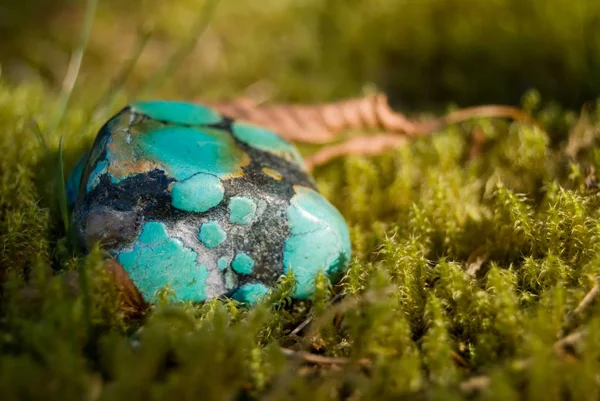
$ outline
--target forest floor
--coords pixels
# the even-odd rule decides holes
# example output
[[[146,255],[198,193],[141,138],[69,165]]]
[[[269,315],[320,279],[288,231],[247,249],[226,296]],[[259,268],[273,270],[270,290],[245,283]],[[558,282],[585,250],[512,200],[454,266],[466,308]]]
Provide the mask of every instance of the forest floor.
[[[600,397],[600,303],[596,302],[600,277],[600,108],[594,101],[576,113],[543,100],[536,91],[523,92],[520,107],[540,122],[538,126],[512,120],[480,118],[446,127],[376,156],[344,156],[314,170],[319,189],[341,212],[350,226],[353,254],[351,265],[341,282],[333,286],[321,279],[311,301],[291,301],[292,282],[284,279],[265,301],[249,308],[233,301],[214,300],[200,305],[172,303],[167,293],[143,316],[128,316],[97,251],[85,256],[76,254],[66,237],[61,212],[60,170],[68,173],[107,117],[131,99],[131,87],[114,93],[95,86],[94,78],[107,64],[93,55],[100,45],[91,40],[92,61],[103,68],[84,70],[70,102],[43,79],[26,79],[17,84],[0,79],[0,269],[2,284],[0,314],[0,393],[2,400],[23,399],[64,400],[309,400],[465,399],[590,400]],[[206,97],[233,96],[244,86],[244,94],[278,100],[323,101],[361,91],[358,85],[336,92],[332,71],[308,73],[306,82],[286,76],[285,61],[302,70],[299,60],[277,58],[269,82],[255,78],[266,72],[269,55],[279,54],[275,45],[226,87],[213,83],[220,73],[208,74]],[[136,77],[141,82],[152,81],[144,95],[175,97],[190,75],[189,58],[182,71],[158,91],[164,77]],[[214,38],[226,31],[221,18],[203,46],[222,52]],[[78,292],[66,278],[73,271],[84,273],[88,284]],[[363,60],[359,72],[339,77],[345,83],[358,83],[370,64]],[[192,52],[202,71],[223,71]],[[425,120],[440,110],[432,107],[412,115]],[[286,26],[283,20],[265,30],[272,35]],[[241,70],[242,61],[236,58],[228,76]],[[301,145],[305,157],[318,147]],[[160,54],[160,42],[154,42],[154,59]],[[200,82],[191,85],[189,91],[199,93]],[[96,108],[99,97],[110,106]],[[121,83],[107,79],[108,88]],[[347,135],[372,134],[358,130]],[[190,92],[180,97],[193,101]],[[222,38],[225,48],[233,43]],[[348,61],[356,49],[347,51]],[[336,62],[318,59],[330,66]]]

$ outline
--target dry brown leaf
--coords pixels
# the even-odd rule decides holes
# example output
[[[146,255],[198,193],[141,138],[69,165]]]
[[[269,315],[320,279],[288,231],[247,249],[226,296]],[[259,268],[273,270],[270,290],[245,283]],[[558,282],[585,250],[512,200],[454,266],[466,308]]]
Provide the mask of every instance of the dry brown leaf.
[[[423,122],[414,122],[389,107],[386,95],[381,93],[364,97],[329,103],[311,105],[289,104],[259,105],[250,98],[239,98],[228,101],[201,101],[228,117],[250,122],[272,130],[287,139],[293,141],[320,144],[324,144],[335,140],[342,131],[349,130],[373,130],[412,136],[426,135],[444,126],[475,118],[508,118],[535,124],[533,118],[518,108],[500,105],[487,105],[461,109],[431,121]]]
[[[319,150],[305,159],[305,165],[309,171],[315,167],[326,163],[336,158],[343,156],[352,154],[359,155],[376,155],[390,149],[404,145],[408,142],[407,138],[394,134],[378,134],[376,135],[355,137],[341,143],[327,146]]]
[[[381,130],[397,133],[412,134],[418,132],[418,126],[402,115],[393,111],[388,105],[387,98],[383,93],[376,95],[330,103],[310,105],[289,104],[259,105],[250,98],[239,98],[222,102],[201,101],[228,117],[250,122],[272,130],[288,140],[293,141],[320,144],[328,143],[336,139],[339,134],[345,130],[355,129],[368,130]]]
[[[352,139],[342,144],[330,145],[308,158],[307,163],[310,170],[335,158],[350,154],[375,155],[402,144],[402,140],[392,138],[401,136],[412,137],[427,135],[445,126],[476,118],[508,118],[536,125],[535,120],[525,112],[515,107],[499,105],[486,105],[461,109],[430,121],[416,122],[393,110],[389,105],[385,94],[379,94],[329,103],[310,105],[288,104],[259,105],[250,98],[239,98],[228,101],[213,102],[209,101],[201,101],[230,118],[245,121],[270,129],[290,141],[318,144],[327,144],[337,139],[340,133],[348,130],[379,131],[385,134],[370,136],[371,140],[361,137]]]
[[[130,278],[128,274],[120,264],[113,258],[108,258],[104,261],[108,272],[112,277],[118,290],[122,297],[122,309],[130,315],[134,316],[139,315],[148,308],[148,304],[143,298],[141,294]]]

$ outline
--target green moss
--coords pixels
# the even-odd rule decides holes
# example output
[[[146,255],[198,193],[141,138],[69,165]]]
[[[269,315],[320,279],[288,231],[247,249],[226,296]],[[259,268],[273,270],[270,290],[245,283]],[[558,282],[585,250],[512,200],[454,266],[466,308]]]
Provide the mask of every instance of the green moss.
[[[348,157],[318,169],[315,174],[318,185],[349,222],[354,255],[349,271],[337,286],[321,275],[311,301],[291,301],[296,285],[292,274],[283,277],[266,299],[250,309],[232,300],[212,300],[203,304],[173,304],[168,287],[157,293],[158,304],[140,319],[126,316],[117,292],[103,266],[99,249],[84,257],[74,253],[67,240],[55,191],[59,138],[63,137],[64,168],[70,170],[85,147],[92,141],[99,124],[89,122],[90,106],[83,102],[72,107],[55,133],[44,131],[53,116],[54,98],[44,86],[30,84],[13,87],[0,83],[0,269],[2,280],[0,315],[0,393],[3,399],[127,400],[176,399],[401,399],[495,399],[520,398],[568,399],[597,398],[600,357],[598,303],[593,303],[580,313],[572,313],[600,277],[600,207],[596,171],[600,171],[600,108],[593,107],[579,126],[567,134],[576,122],[572,114],[542,103],[536,110],[532,93],[524,99],[547,128],[539,129],[516,123],[483,119],[448,128],[375,158]],[[325,365],[307,369],[300,360],[283,355],[279,347],[346,359],[335,368]],[[554,343],[565,334],[584,329],[589,334],[573,347],[574,356],[562,357],[555,354]],[[472,155],[470,133],[481,129],[487,139],[479,154]],[[88,289],[73,289],[74,271],[86,272]],[[485,375],[486,389],[470,391],[466,381]],[[293,330],[310,317],[312,323],[302,330]],[[333,294],[342,294],[340,302],[330,304]],[[40,141],[36,124],[42,128],[44,141]]]

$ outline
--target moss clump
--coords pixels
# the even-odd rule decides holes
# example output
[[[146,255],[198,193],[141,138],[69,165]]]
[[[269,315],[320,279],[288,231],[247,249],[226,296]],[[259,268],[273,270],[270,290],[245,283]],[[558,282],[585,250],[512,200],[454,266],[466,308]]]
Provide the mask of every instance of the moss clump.
[[[555,127],[548,131],[515,123],[485,120],[454,126],[376,158],[348,157],[317,170],[316,178],[323,193],[337,205],[350,224],[355,257],[343,282],[332,288],[322,279],[312,302],[290,302],[293,277],[283,277],[278,288],[265,302],[250,310],[232,301],[212,301],[203,305],[171,304],[168,291],[161,295],[162,302],[141,319],[130,319],[122,313],[117,292],[103,269],[98,251],[86,257],[73,256],[66,242],[55,191],[59,136],[63,137],[65,167],[67,171],[98,128],[85,123],[89,110],[83,105],[72,108],[57,131],[40,139],[36,124],[43,130],[51,119],[54,104],[41,86],[27,85],[14,88],[2,84],[0,94],[0,265],[3,278],[0,318],[0,393],[3,399],[81,399],[106,400],[191,399],[396,399],[400,398],[445,399],[479,398],[484,399],[589,399],[598,398],[597,372],[600,368],[600,307],[593,303],[581,310],[576,308],[600,277],[600,214],[597,179],[593,172],[600,171],[599,141],[600,112],[595,108],[569,136]],[[289,358],[280,347],[327,357],[343,357],[332,368],[329,360],[309,368],[301,358]],[[544,108],[536,114],[549,127],[569,126],[570,115]],[[90,282],[85,295],[73,288],[71,271],[83,265]],[[474,153],[470,132],[483,130],[487,142]],[[557,352],[556,342],[572,332],[578,340]],[[313,321],[306,329],[293,331],[307,316]],[[339,303],[329,305],[333,293],[345,295]]]

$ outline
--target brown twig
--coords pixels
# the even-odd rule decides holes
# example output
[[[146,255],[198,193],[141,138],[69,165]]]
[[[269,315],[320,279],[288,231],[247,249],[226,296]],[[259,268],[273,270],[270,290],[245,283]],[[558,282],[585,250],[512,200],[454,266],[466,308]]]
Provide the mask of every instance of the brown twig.
[[[302,322],[293,330],[289,334],[294,336],[297,335],[305,328],[311,323],[314,317],[313,316],[309,316]],[[327,307],[329,307],[334,304],[342,298],[344,296],[341,294],[337,294],[329,301]]]
[[[579,315],[588,307],[593,303],[600,292],[600,288],[598,283],[596,283],[592,288],[584,297],[578,305],[573,311],[575,315]]]
[[[306,362],[319,365],[342,365],[350,363],[352,360],[348,358],[340,357],[332,357],[320,355],[313,354],[305,351],[296,351],[286,348],[281,348],[281,352],[287,357],[298,358]]]
[[[468,259],[466,263],[466,273],[472,277],[476,277],[480,270],[483,264],[488,261],[490,256],[486,249],[482,246],[472,252]]]
[[[450,353],[451,358],[456,364],[457,365],[463,368],[467,368],[469,367],[469,363],[457,352],[455,351],[451,351],[451,355]]]
[[[566,361],[572,361],[576,360],[568,350],[571,349],[582,342],[588,333],[586,329],[581,329],[563,337],[554,343],[553,348],[556,355],[562,358]],[[459,384],[461,391],[468,393],[475,391],[480,391],[487,390],[492,382],[488,375],[480,375],[469,378]],[[514,362],[513,365],[516,369],[520,370],[527,369],[531,364],[531,359],[522,359]]]
[[[575,321],[576,317],[580,316],[596,299],[600,292],[600,288],[598,283],[598,279],[596,279],[596,284],[586,294],[582,299],[575,309],[568,313],[566,317],[565,322],[563,326],[563,332],[561,332],[561,338],[565,332],[569,331],[572,327]]]
[[[313,338],[324,324],[332,320],[337,314],[342,313],[359,305],[364,302],[366,303],[371,302],[386,296],[396,290],[393,286],[390,286],[377,291],[367,291],[360,297],[346,298],[328,309],[313,322],[305,338]]]
[[[476,391],[481,391],[485,390],[489,387],[491,383],[491,379],[487,376],[482,375],[480,376],[473,376],[465,380],[459,384],[459,387],[462,392],[469,393]]]
[[[576,157],[580,150],[591,146],[598,135],[600,131],[591,123],[590,110],[590,104],[583,104],[578,120],[569,133],[567,145],[565,147],[565,154],[572,158]]]
[[[581,343],[584,340],[588,333],[588,330],[582,329],[574,332],[560,339],[554,344],[553,348],[557,355],[564,357],[572,354],[571,350],[577,345]]]

